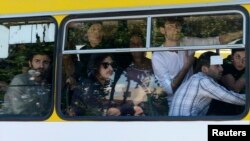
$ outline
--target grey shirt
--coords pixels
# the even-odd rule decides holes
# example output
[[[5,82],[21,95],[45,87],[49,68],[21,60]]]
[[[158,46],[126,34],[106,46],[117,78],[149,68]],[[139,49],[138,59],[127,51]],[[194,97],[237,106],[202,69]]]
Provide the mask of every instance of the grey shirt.
[[[11,82],[7,91],[4,97],[4,102],[3,106],[4,110],[4,114],[24,115],[37,116],[43,116],[47,114],[50,109],[51,97],[51,89],[50,85],[46,84],[42,84],[30,79],[31,77],[32,76],[27,73],[23,74],[20,74],[15,76]]]

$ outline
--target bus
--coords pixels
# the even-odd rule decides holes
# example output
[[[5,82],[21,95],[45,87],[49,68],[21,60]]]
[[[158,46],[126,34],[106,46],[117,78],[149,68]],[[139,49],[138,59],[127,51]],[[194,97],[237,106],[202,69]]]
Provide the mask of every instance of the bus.
[[[249,0],[188,0],[166,1],[161,0],[149,1],[128,0],[124,2],[107,0],[103,1],[98,0],[88,1],[77,0],[73,1],[67,0],[34,0],[13,1],[2,0],[0,7],[0,129],[0,141],[6,141],[23,140],[28,141],[39,140],[88,140],[92,141],[101,140],[141,140],[146,141],[157,140],[161,141],[170,140],[182,141],[187,140],[197,141],[210,139],[209,125],[227,125],[233,129],[233,125],[238,125],[249,126],[250,117],[249,108],[249,18],[250,4]],[[222,91],[230,94],[229,98],[225,95],[204,96],[197,101],[182,105],[181,111],[192,105],[199,105],[191,108],[192,112],[185,114],[179,113],[174,115],[173,103],[178,104],[177,96],[178,90],[186,84],[192,76],[199,73],[203,67],[199,64],[207,52],[213,54],[207,67],[215,65],[219,71],[208,75],[215,79],[219,76],[216,86],[221,87]],[[241,63],[239,69],[232,67],[236,59]],[[188,67],[178,81],[177,77],[184,67]],[[235,73],[232,77],[226,79],[224,72]],[[205,87],[211,91],[206,93],[212,93],[210,82]],[[188,90],[197,88],[193,86],[187,88]]]

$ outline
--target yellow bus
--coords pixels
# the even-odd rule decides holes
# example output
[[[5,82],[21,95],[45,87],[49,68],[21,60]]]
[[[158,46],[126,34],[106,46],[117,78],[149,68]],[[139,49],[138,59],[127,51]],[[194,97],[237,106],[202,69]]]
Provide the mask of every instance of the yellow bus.
[[[43,140],[140,140],[146,141],[157,140],[163,141],[168,140],[182,141],[187,140],[197,141],[206,140],[211,135],[208,131],[208,125],[249,125],[250,118],[249,107],[249,18],[250,4],[249,0],[188,0],[166,1],[162,0],[148,1],[128,0],[123,2],[108,0],[104,1],[96,0],[90,1],[76,0],[72,1],[68,0],[33,0],[13,1],[2,0],[0,7],[0,128],[0,141],[26,140],[24,141]],[[219,87],[224,86],[218,94],[212,90],[211,83],[207,84],[204,89],[197,89],[204,97],[190,103],[195,98],[187,100],[180,110],[191,112],[186,114],[179,112],[176,116],[173,105],[183,104],[184,97],[181,98],[182,103],[178,103],[177,96],[178,90],[187,83],[190,77],[202,70],[199,65],[205,52],[213,51],[209,66],[215,65],[219,71],[217,75],[222,78],[212,82]],[[241,65],[239,69],[233,67],[234,59],[238,59]],[[234,104],[218,103],[212,98]],[[229,79],[224,72],[234,73]],[[229,94],[228,98],[220,93],[222,91]],[[208,76],[216,78],[215,71]],[[185,70],[184,75],[180,75],[181,70]],[[186,89],[196,89],[195,85]],[[197,105],[187,111],[187,107]],[[189,69],[184,69],[185,65]],[[206,93],[202,91],[208,89]]]

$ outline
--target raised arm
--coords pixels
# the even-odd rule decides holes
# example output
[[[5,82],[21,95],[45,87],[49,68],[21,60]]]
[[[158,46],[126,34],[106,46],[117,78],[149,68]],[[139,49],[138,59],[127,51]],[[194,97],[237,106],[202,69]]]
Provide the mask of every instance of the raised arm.
[[[226,44],[230,42],[231,41],[241,38],[243,36],[243,32],[242,31],[239,31],[235,32],[229,33],[222,35],[219,36],[219,40],[221,44]]]
[[[192,66],[194,61],[194,53],[193,53],[190,55],[188,55],[188,52],[185,52],[184,63],[184,65],[180,71],[174,78],[171,83],[171,85],[174,92],[179,86],[182,82],[188,72]]]
[[[246,78],[242,77],[237,80],[235,80],[235,78],[231,75],[233,74],[226,74],[228,75],[224,75],[221,79],[222,83],[231,90],[233,90],[235,92],[239,93],[245,86],[245,79]]]

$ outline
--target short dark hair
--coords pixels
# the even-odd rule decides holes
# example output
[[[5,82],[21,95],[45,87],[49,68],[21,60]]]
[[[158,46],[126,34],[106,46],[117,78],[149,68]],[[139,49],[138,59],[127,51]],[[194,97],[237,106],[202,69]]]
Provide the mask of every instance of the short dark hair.
[[[86,29],[89,29],[92,25],[97,24],[103,25],[102,24],[102,22],[100,21],[91,21],[83,23],[85,24]]]
[[[157,19],[157,27],[164,27],[164,26],[166,22],[172,23],[176,23],[176,22],[181,24],[181,26],[184,22],[184,18],[182,17],[178,17],[174,16],[176,17],[161,17]]]
[[[52,59],[52,52],[51,51],[46,49],[47,48],[41,45],[38,45],[33,48],[35,49],[30,50],[27,56],[28,61],[32,61],[33,57],[36,55],[47,55],[50,59],[51,61]]]
[[[232,55],[233,55],[237,52],[241,51],[245,51],[245,48],[239,48],[235,49],[232,49]]]
[[[208,66],[209,68],[210,64],[210,57],[215,55],[219,55],[220,54],[210,51],[208,51],[202,54],[201,55],[198,59],[196,69],[195,68],[196,72],[200,72],[203,65],[204,66]]]

